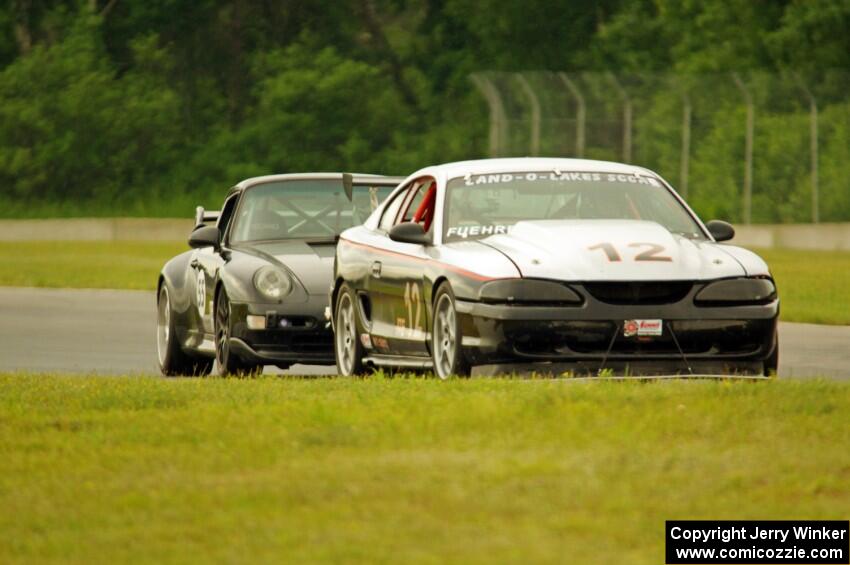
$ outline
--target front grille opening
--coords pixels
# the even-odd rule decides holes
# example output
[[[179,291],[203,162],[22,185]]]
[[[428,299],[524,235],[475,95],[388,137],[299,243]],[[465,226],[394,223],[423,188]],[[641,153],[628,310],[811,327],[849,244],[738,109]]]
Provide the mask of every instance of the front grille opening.
[[[604,356],[606,352],[610,355],[662,355],[676,357],[681,355],[679,347],[688,355],[739,355],[756,353],[762,346],[770,320],[757,323],[742,321],[718,320],[677,320],[665,324],[663,336],[644,337],[624,337],[620,323],[605,321],[586,321],[550,322],[538,328],[532,328],[520,323],[511,325],[506,332],[507,339],[513,346],[514,352],[524,356],[565,357],[577,355]],[[678,347],[672,337],[671,327],[678,339]]]
[[[321,353],[333,350],[333,334],[329,331],[322,330],[297,332],[284,332],[268,331],[258,331],[252,338],[252,345],[258,350],[287,352],[296,351],[307,353]]]
[[[328,349],[333,347],[333,335],[329,332],[324,333],[308,334],[293,335],[291,341],[292,346],[296,348],[323,350]]]
[[[639,282],[605,282],[585,283],[584,287],[589,294],[601,302],[617,305],[656,305],[676,303],[684,299],[690,292],[693,286],[692,281],[641,281]]]
[[[272,314],[268,314],[266,318],[267,329],[271,330],[280,329],[286,330],[291,329],[312,329],[319,326],[317,319],[311,316],[297,316]]]

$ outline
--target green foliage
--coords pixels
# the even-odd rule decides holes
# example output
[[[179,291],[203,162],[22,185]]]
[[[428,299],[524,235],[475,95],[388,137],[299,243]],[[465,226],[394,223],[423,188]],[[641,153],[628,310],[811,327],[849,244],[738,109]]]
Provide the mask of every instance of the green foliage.
[[[846,0],[796,0],[788,4],[782,15],[781,23],[765,34],[765,41],[774,58],[784,61],[795,68],[813,70],[828,68],[847,68],[850,49],[850,36],[847,32],[850,27],[850,3]]]
[[[155,74],[157,65],[167,65],[167,59],[150,38],[139,38],[132,43],[133,55],[140,63],[119,79],[111,68],[95,32],[99,23],[91,18],[79,18],[62,41],[50,46],[38,46],[27,56],[6,68],[0,75],[0,181],[13,197],[36,200],[75,198],[107,201],[122,200],[124,187],[144,187],[159,180],[160,171],[172,163],[172,150],[180,141],[178,100],[167,84]]]
[[[392,146],[394,129],[407,130],[411,125],[397,92],[393,89],[389,79],[372,65],[341,56],[331,46],[315,51],[296,43],[285,50],[266,53],[258,63],[255,73],[260,78],[255,91],[256,104],[236,142],[248,163],[253,159],[279,170],[379,170],[385,168],[379,156],[383,148]]]
[[[741,98],[729,80],[729,71],[741,71],[759,104],[756,129],[753,211],[756,221],[805,221],[811,216],[807,138],[808,101],[790,77],[780,90],[758,75],[792,69],[811,75],[850,65],[850,1],[788,0],[777,2],[678,0],[604,0],[507,2],[459,0],[289,0],[113,1],[15,0],[0,9],[0,216],[123,214],[189,215],[192,201],[215,207],[228,186],[250,175],[311,170],[349,170],[405,174],[427,164],[485,156],[488,152],[488,109],[468,77],[475,70],[616,70],[630,90],[629,76],[666,71],[719,74],[691,89],[695,101],[690,195],[699,213],[740,220],[743,144]],[[847,189],[848,112],[846,76],[820,79],[822,218],[850,220],[850,193]],[[635,99],[635,162],[655,168],[672,180],[679,174],[680,88],[664,86]],[[608,100],[588,107],[588,119],[600,122],[588,131],[586,156],[618,160],[620,110],[607,74],[582,86],[590,95]],[[544,106],[558,119],[544,125],[543,153],[573,155],[574,100],[559,93],[541,95]],[[510,128],[512,154],[528,154],[528,129],[517,119]],[[526,99],[507,100],[518,117],[529,113]]]
[[[841,106],[836,105],[827,109],[820,118],[822,136],[825,141],[823,150],[820,155],[821,169],[820,179],[821,187],[821,215],[823,220],[832,222],[847,221],[850,216],[850,175],[847,168],[850,163],[850,101]]]

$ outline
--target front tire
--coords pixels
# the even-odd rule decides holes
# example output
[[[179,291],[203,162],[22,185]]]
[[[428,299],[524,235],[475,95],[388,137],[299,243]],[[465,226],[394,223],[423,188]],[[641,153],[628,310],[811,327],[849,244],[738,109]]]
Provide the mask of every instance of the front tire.
[[[462,347],[462,333],[459,318],[457,314],[454,295],[448,283],[444,283],[439,288],[436,294],[433,319],[431,349],[434,369],[434,373],[441,379],[446,379],[452,376],[468,377],[471,373],[471,367],[463,356]]]
[[[348,377],[362,374],[364,370],[363,360],[364,354],[364,349],[358,338],[354,292],[347,284],[343,284],[339,292],[339,297],[336,304],[335,321],[335,353],[337,368],[340,375]]]
[[[157,300],[157,351],[160,370],[164,376],[176,376],[181,375],[202,376],[211,373],[214,360],[202,357],[192,357],[183,351],[177,339],[175,317],[171,305],[170,295],[166,284],[162,283]]]
[[[218,292],[216,300],[214,324],[216,361],[219,365],[219,372],[222,377],[231,375],[242,376],[259,372],[262,368],[258,365],[244,362],[230,347],[230,338],[232,334],[231,306],[226,292],[223,287]]]

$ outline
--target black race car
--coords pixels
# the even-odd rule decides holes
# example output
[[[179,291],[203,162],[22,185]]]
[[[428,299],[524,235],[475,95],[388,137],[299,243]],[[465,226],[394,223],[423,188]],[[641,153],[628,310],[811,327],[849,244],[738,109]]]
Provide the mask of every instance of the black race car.
[[[332,275],[336,243],[342,230],[362,223],[402,178],[337,173],[309,173],[256,177],[241,182],[229,191],[220,212],[210,213],[198,208],[196,225],[189,238],[190,250],[171,259],[162,269],[157,286],[157,346],[160,369],[164,375],[208,375],[217,359],[221,374],[256,372],[266,363],[285,368],[295,363],[334,365],[333,336],[324,316]]]

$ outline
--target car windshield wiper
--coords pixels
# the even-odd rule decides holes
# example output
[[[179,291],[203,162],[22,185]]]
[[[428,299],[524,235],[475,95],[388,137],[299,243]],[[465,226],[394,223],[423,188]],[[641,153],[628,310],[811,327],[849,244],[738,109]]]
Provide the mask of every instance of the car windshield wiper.
[[[675,231],[671,230],[671,234],[679,235],[691,240],[699,239],[701,238],[700,234],[693,232]]]

